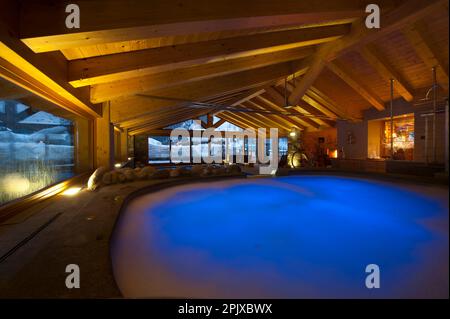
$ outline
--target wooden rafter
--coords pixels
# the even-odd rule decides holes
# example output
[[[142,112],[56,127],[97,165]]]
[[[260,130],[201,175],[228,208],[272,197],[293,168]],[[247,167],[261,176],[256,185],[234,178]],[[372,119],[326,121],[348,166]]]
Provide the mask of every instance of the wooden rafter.
[[[279,79],[289,74],[294,70],[305,69],[302,63],[296,63],[287,62],[279,64],[273,65],[253,70],[241,72],[217,78],[199,81],[156,91],[151,94],[162,97],[177,98],[192,101],[202,101],[234,92],[239,92],[245,89],[257,88]],[[140,121],[145,120],[145,114],[160,108],[171,106],[177,103],[171,100],[157,99],[152,99],[140,97],[135,97],[124,100],[112,101],[112,119],[114,123],[126,121],[133,119]]]
[[[289,130],[294,126],[297,128],[303,128],[297,124],[290,123],[284,116],[273,114],[252,114],[252,116],[255,116],[260,117],[266,120],[271,126],[272,127],[278,127],[283,128],[287,130]],[[250,109],[257,110],[266,111],[266,109],[253,101],[254,100],[251,100],[243,103],[242,105]]]
[[[258,97],[261,100],[269,107],[275,110],[287,110],[282,108],[285,102],[283,96],[278,93],[273,87],[267,87],[265,93]],[[304,126],[310,128],[315,129],[319,128],[320,125],[313,120],[308,118],[302,117],[297,118],[292,116],[292,119]],[[297,112],[300,115],[304,115],[295,108],[289,111]]]
[[[231,123],[240,127],[244,129],[249,128],[257,129],[260,125],[256,124],[250,119],[250,120],[247,118],[240,115],[232,114],[225,112],[220,112],[220,113],[216,115],[226,120]]]
[[[252,101],[257,104],[262,106],[265,109],[269,111],[280,112],[286,112],[286,110],[265,99],[263,95],[262,95],[253,99]],[[295,128],[303,130],[309,126],[305,121],[303,121],[296,117],[292,116],[285,115],[281,115],[282,118],[290,125],[291,129]]]

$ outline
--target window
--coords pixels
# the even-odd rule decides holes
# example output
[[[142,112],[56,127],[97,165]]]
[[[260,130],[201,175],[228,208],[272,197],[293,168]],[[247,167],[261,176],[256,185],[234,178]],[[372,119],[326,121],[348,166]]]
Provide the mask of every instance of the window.
[[[392,135],[393,141],[393,159],[402,160],[413,160],[414,144],[414,116],[401,116],[393,120],[393,131]],[[382,137],[382,148],[381,152],[383,157],[388,157],[391,152],[391,120],[384,120],[384,133]]]
[[[236,161],[236,158],[227,157],[227,149],[236,156],[243,156],[246,163],[256,161],[257,155],[257,139],[245,137],[244,139],[233,137],[227,137],[222,133],[223,138],[213,138],[209,141],[207,137],[195,137],[191,136],[190,145],[187,138],[170,138],[170,133],[169,129],[182,128],[192,130],[205,129],[193,120],[189,120],[166,127],[167,131],[167,136],[149,136],[148,141],[149,146],[148,150],[149,160],[149,164],[164,164],[171,163],[170,157],[172,147],[175,145],[184,147],[178,149],[179,155],[188,153],[184,148],[190,148],[191,162],[195,159],[208,157],[208,155],[215,157],[221,153],[222,159],[229,162]],[[214,130],[220,132],[243,132],[243,129],[229,122],[224,122]],[[279,138],[279,157],[287,154],[288,146],[288,142],[287,138]],[[267,157],[271,155],[271,139],[265,139]],[[216,123],[222,119],[215,116],[212,123]],[[211,144],[209,149],[208,141]]]
[[[287,155],[288,151],[288,139],[285,137],[281,137],[283,138],[279,138],[279,155],[280,159],[282,157],[280,156]]]
[[[165,128],[166,129],[171,129],[169,130],[180,128],[180,129],[195,130],[203,130],[203,128],[200,120],[188,120],[183,122],[171,125]]]
[[[244,131],[243,129],[233,124],[228,122],[225,122],[221,125],[214,130],[218,131],[240,132]]]
[[[56,183],[74,176],[74,122],[51,112],[66,112],[53,106],[47,109],[50,103],[39,98],[19,87],[0,78],[0,96],[11,97],[11,98],[0,99],[0,205],[30,194]],[[45,111],[41,107],[46,107]],[[54,111],[49,112],[50,108]]]
[[[207,142],[208,144],[208,139],[204,137],[200,138],[201,137],[193,137],[192,140],[192,157],[195,158],[200,158],[200,159],[206,156],[208,156],[208,147]]]
[[[250,162],[252,162],[256,161],[257,155],[257,139],[255,138],[248,138],[247,140],[246,138],[245,149],[245,155],[247,155]]]
[[[149,164],[157,164],[170,163],[170,136],[152,136],[148,138],[148,148]]]

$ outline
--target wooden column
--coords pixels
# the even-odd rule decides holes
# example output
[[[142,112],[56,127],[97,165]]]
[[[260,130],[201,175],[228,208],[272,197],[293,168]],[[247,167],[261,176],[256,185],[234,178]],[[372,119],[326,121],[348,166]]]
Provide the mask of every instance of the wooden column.
[[[113,126],[110,120],[110,106],[109,102],[104,102],[102,109],[102,117],[95,120],[95,131],[94,135],[95,149],[95,167],[97,168],[102,166],[112,168],[114,163],[114,131]]]
[[[128,130],[124,129],[123,132],[120,133],[120,153],[121,161],[124,162],[128,160]]]
[[[81,173],[86,172],[93,169],[93,121],[86,119],[78,118],[75,123],[74,141],[75,145],[75,153],[76,173]]]

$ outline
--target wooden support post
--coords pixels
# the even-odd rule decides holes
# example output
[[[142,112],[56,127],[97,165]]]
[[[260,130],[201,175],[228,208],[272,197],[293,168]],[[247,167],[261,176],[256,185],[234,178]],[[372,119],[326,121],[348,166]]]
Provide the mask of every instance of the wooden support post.
[[[120,154],[121,160],[122,162],[126,162],[128,159],[128,130],[124,129],[120,134]]]
[[[78,118],[75,123],[74,133],[75,139],[74,138],[75,148],[75,162],[76,164],[75,169],[76,173],[81,173],[89,171],[93,169],[93,121],[81,118]]]
[[[95,120],[95,137],[94,141],[95,143],[95,167],[97,168],[103,166],[109,168],[113,168],[114,158],[114,131],[113,126],[110,120],[110,102],[103,103],[102,112],[102,117]]]

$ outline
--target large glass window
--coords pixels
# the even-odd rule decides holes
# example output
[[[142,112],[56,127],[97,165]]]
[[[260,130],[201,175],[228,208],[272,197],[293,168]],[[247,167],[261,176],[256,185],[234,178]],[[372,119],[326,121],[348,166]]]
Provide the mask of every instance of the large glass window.
[[[256,161],[257,155],[257,139],[245,137],[244,139],[233,137],[226,137],[224,132],[223,138],[211,138],[210,140],[206,137],[191,137],[190,146],[187,138],[182,139],[178,138],[170,139],[169,135],[171,131],[167,130],[167,136],[149,136],[149,164],[162,164],[171,163],[170,159],[171,149],[174,145],[186,147],[190,147],[191,160],[199,158],[204,158],[209,155],[216,157],[221,152],[223,160],[230,162],[237,160],[228,156],[232,150],[234,155],[244,156],[244,162],[252,162]],[[169,126],[165,129],[185,128],[191,131],[195,130],[204,129],[191,119],[174,125]],[[223,122],[215,131],[228,132],[243,132],[243,129],[229,122]],[[279,138],[279,157],[287,154],[288,146],[287,138]],[[266,148],[266,153],[269,157],[272,151],[270,138],[265,140]],[[213,122],[217,123],[220,119],[214,115]],[[179,153],[182,152],[178,146]],[[208,147],[210,142],[210,150]]]
[[[148,138],[148,155],[150,164],[157,164],[170,163],[170,136],[152,136]]]
[[[32,193],[58,182],[74,176],[74,126],[72,121],[52,113],[54,112],[64,113],[52,104],[49,108],[50,103],[39,98],[19,87],[0,78],[0,205]]]
[[[192,153],[192,157],[196,159],[200,158],[200,159],[205,157],[208,156],[208,147],[207,142],[208,144],[208,139],[205,137],[192,137],[192,148],[191,146]]]

